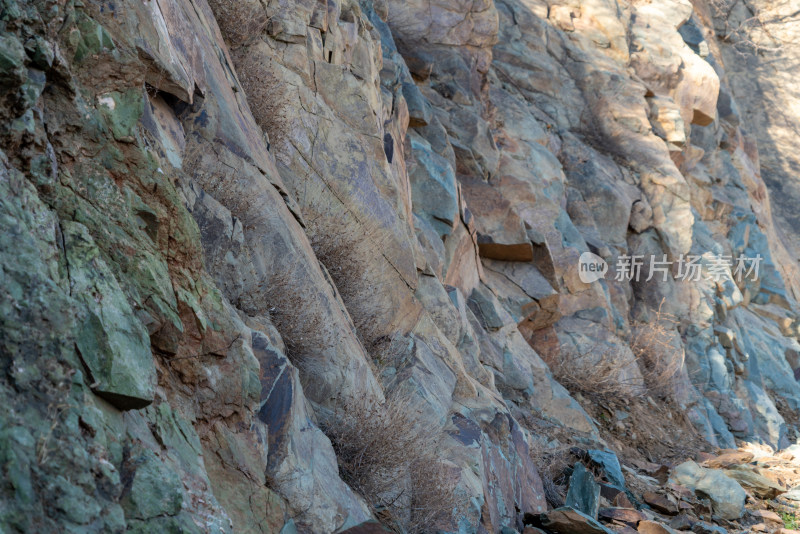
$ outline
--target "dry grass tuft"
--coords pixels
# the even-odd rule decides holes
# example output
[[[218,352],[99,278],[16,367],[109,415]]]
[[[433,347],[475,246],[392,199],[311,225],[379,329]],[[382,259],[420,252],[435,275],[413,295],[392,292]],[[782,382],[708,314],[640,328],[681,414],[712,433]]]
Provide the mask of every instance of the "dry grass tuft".
[[[659,308],[648,322],[636,322],[631,326],[632,334],[628,342],[629,348],[619,345],[597,344],[589,351],[577,354],[572,347],[564,346],[559,354],[545,359],[557,381],[573,393],[578,392],[590,398],[605,400],[630,400],[648,395],[667,396],[674,389],[684,365],[684,353],[676,337],[676,319]],[[631,377],[630,369],[638,366],[642,379]]]
[[[234,2],[227,0],[209,0],[209,5],[213,12],[224,38],[232,47],[236,47],[260,36],[270,21],[260,0],[238,0]]]
[[[267,55],[251,48],[268,45],[262,43],[258,43],[252,47],[244,47],[232,52],[238,76],[247,99],[248,105],[255,121],[267,135],[271,144],[280,147],[284,147],[291,143],[292,132],[294,122],[291,102],[297,100],[297,88],[293,88],[286,80],[289,75],[284,67],[274,61]]]
[[[375,346],[385,332],[381,327],[381,316],[386,315],[385,302],[376,297],[385,290],[381,285],[386,279],[387,270],[392,268],[383,259],[372,256],[366,243],[364,234],[367,230],[355,217],[344,208],[335,204],[328,206],[321,205],[324,201],[307,203],[301,198],[300,202],[303,207],[303,216],[306,222],[309,239],[316,256],[333,282],[353,322],[357,336],[365,348],[373,358],[378,359],[381,355]]]
[[[680,376],[680,372],[684,365],[685,356],[681,347],[676,345],[676,330],[677,320],[672,316],[663,312],[661,306],[648,323],[641,322],[635,323],[632,328],[632,335],[629,342],[631,349],[639,364],[647,388],[649,392],[658,396],[668,395],[673,389]]]
[[[314,380],[324,374],[324,366],[318,357],[333,345],[335,339],[318,335],[325,328],[325,318],[315,307],[302,305],[306,298],[303,294],[307,289],[300,287],[293,278],[294,274],[286,269],[275,273],[265,282],[269,316],[272,323],[281,336],[284,344],[284,353],[291,362],[300,372],[300,380],[304,388],[314,388]]]
[[[340,295],[345,303],[357,297],[365,274],[365,267],[359,256],[356,245],[360,240],[349,227],[347,218],[343,213],[327,220],[310,208],[305,208],[304,213],[308,227],[307,233],[312,247],[317,257],[333,280]],[[314,213],[314,217],[309,217],[307,213]]]
[[[633,378],[622,378],[630,373],[626,371],[636,364],[636,357],[623,347],[611,346],[597,347],[593,350],[583,353],[576,353],[571,348],[563,347],[560,356],[549,358],[547,362],[556,380],[573,393],[578,392],[590,398],[609,399],[631,399],[639,396],[643,393],[642,382]]]
[[[789,13],[794,10],[788,1],[779,1],[764,3],[764,8],[749,2],[745,4],[746,11],[740,11],[741,4],[736,0],[710,0],[708,4],[717,36],[721,41],[732,45],[733,50],[743,55],[750,53],[758,55],[776,54],[786,45],[797,45],[794,39],[788,40],[778,35],[780,26],[787,24],[787,17],[791,18],[794,15],[782,15],[778,13]]]
[[[552,449],[545,448],[535,441],[531,448],[530,455],[537,468],[542,482],[546,500],[549,506],[554,509],[563,506],[568,488],[568,480],[567,471],[572,465],[572,457],[567,446],[562,446]]]
[[[432,430],[419,416],[420,411],[407,396],[396,394],[389,397],[384,404],[352,403],[321,419],[321,427],[331,440],[338,459],[341,478],[365,498],[376,516],[388,527],[399,532],[414,534],[448,527],[455,504],[453,483],[447,465],[441,461],[438,451],[443,434],[440,429]]]

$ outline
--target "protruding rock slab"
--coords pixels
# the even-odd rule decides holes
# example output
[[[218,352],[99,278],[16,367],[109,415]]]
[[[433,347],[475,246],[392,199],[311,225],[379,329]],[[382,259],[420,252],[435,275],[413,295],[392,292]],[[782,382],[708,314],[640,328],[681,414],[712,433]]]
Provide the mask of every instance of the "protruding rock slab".
[[[645,502],[655,510],[661,513],[672,515],[676,515],[678,512],[678,505],[667,497],[667,496],[652,492],[645,492],[642,497]]]
[[[666,525],[659,523],[655,521],[646,520],[639,523],[637,529],[638,532],[644,534],[678,534],[675,530]]]
[[[724,453],[714,458],[704,461],[701,466],[705,467],[719,469],[724,469],[736,465],[746,464],[752,461],[754,457],[753,453],[744,451],[736,451]],[[720,334],[720,340],[724,345],[724,340]]]
[[[599,485],[595,482],[594,477],[591,472],[586,469],[582,463],[578,462],[574,467],[573,472],[570,478],[568,492],[566,498],[566,505],[580,511],[589,516],[595,518],[597,517],[599,507],[600,489]]]
[[[561,534],[610,534],[614,532],[606,528],[594,519],[570,507],[561,507],[539,516],[540,525],[549,531]]]
[[[156,371],[147,330],[135,315],[115,276],[103,259],[91,236],[82,224],[66,221],[61,224],[69,269],[71,293],[85,306],[86,312],[76,343],[83,361],[89,370],[92,390],[120,409],[136,409],[145,407],[153,401],[156,383]]]
[[[713,511],[720,516],[730,520],[739,518],[743,515],[746,493],[739,483],[725,475],[722,471],[702,468],[693,461],[688,461],[675,468],[670,479],[694,490],[697,495],[709,498],[712,504]]]
[[[737,481],[743,486],[748,488],[759,497],[766,499],[772,499],[781,494],[785,493],[788,489],[759,473],[755,467],[741,465],[724,471],[727,476]]]
[[[593,464],[604,470],[605,477],[609,484],[621,490],[625,490],[625,479],[620,466],[618,459],[614,452],[596,449],[586,451]]]
[[[533,261],[533,247],[528,237],[524,222],[513,208],[511,202],[503,196],[502,192],[488,183],[477,180],[461,180],[462,191],[470,212],[475,216],[479,252],[482,257],[507,261]]]
[[[446,159],[433,151],[429,143],[418,135],[412,133],[409,136],[414,165],[409,165],[408,176],[411,185],[412,201],[412,206],[414,213],[428,221],[436,230],[440,237],[450,234],[459,215],[458,194],[456,179],[453,169]]]
[[[613,507],[611,508],[600,508],[597,516],[601,519],[623,523],[633,527],[637,526],[639,522],[645,520],[646,516],[640,512],[634,509]]]

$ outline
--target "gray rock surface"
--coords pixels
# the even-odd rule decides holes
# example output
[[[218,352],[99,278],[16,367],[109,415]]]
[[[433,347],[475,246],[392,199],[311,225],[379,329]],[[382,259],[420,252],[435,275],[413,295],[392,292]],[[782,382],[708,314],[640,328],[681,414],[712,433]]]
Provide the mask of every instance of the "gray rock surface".
[[[680,445],[692,426],[709,447],[735,447],[737,440],[782,449],[798,438],[800,340],[796,162],[793,4],[763,2],[459,0],[177,0],[170,2],[3,2],[0,6],[0,357],[0,532],[362,532],[421,521],[420,529],[464,533],[517,531],[530,516],[555,532],[609,532],[597,521],[598,487],[583,463],[575,466],[565,508],[548,511],[548,454],[578,443],[612,499],[633,499],[629,451]],[[412,461],[400,462],[405,479],[391,507],[380,505],[348,472],[322,423],[354,405],[381,406],[394,395],[406,399],[420,427],[396,432],[426,435],[441,469],[428,466],[454,499],[436,519],[418,517],[419,501],[431,502]],[[745,492],[736,481],[770,500],[785,488],[759,470],[727,465],[729,474],[686,461],[671,475],[729,520],[742,517]],[[686,253],[696,257],[699,277],[686,279],[644,261],[638,281],[618,269],[631,255],[679,262]],[[598,399],[597,368],[608,359],[624,399]],[[623,420],[637,413],[678,414],[653,436]],[[578,260],[588,253],[610,265],[605,278],[585,281]],[[759,276],[746,276],[718,258],[758,258]],[[664,387],[653,380],[665,360],[677,368]],[[652,330],[664,333],[648,347],[636,341]]]
[[[692,461],[688,461],[678,466],[672,471],[670,476],[674,481],[691,489],[698,495],[710,499],[714,512],[726,519],[737,519],[743,515],[746,496],[744,489],[732,478],[725,475],[722,471],[702,468]]]

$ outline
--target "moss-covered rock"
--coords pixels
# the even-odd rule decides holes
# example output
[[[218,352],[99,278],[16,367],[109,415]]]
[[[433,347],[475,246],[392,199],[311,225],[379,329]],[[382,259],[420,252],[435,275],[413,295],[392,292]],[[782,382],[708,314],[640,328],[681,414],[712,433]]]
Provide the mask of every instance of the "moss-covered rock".
[[[25,76],[25,64],[26,56],[24,47],[14,35],[4,35],[0,37],[0,84],[6,88],[22,82]]]
[[[68,266],[70,289],[76,299],[85,306],[86,313],[81,325],[76,342],[82,360],[89,372],[93,390],[121,409],[141,408],[153,401],[156,382],[156,371],[150,348],[148,333],[140,321],[136,317],[112,272],[100,256],[96,245],[84,226],[78,223],[65,221],[61,225]]]

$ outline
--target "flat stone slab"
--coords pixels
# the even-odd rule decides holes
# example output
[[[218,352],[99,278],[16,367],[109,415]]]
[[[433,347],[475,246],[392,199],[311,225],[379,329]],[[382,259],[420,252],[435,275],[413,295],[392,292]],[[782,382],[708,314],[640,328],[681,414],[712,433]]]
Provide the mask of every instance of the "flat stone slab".
[[[595,482],[593,474],[587,470],[581,462],[577,462],[574,467],[573,472],[570,478],[568,491],[565,502],[566,506],[576,509],[591,517],[596,518],[599,507],[600,489],[599,485]]]
[[[579,511],[569,507],[561,507],[540,516],[541,526],[550,531],[561,534],[612,534],[614,532],[601,525],[598,521]]]

